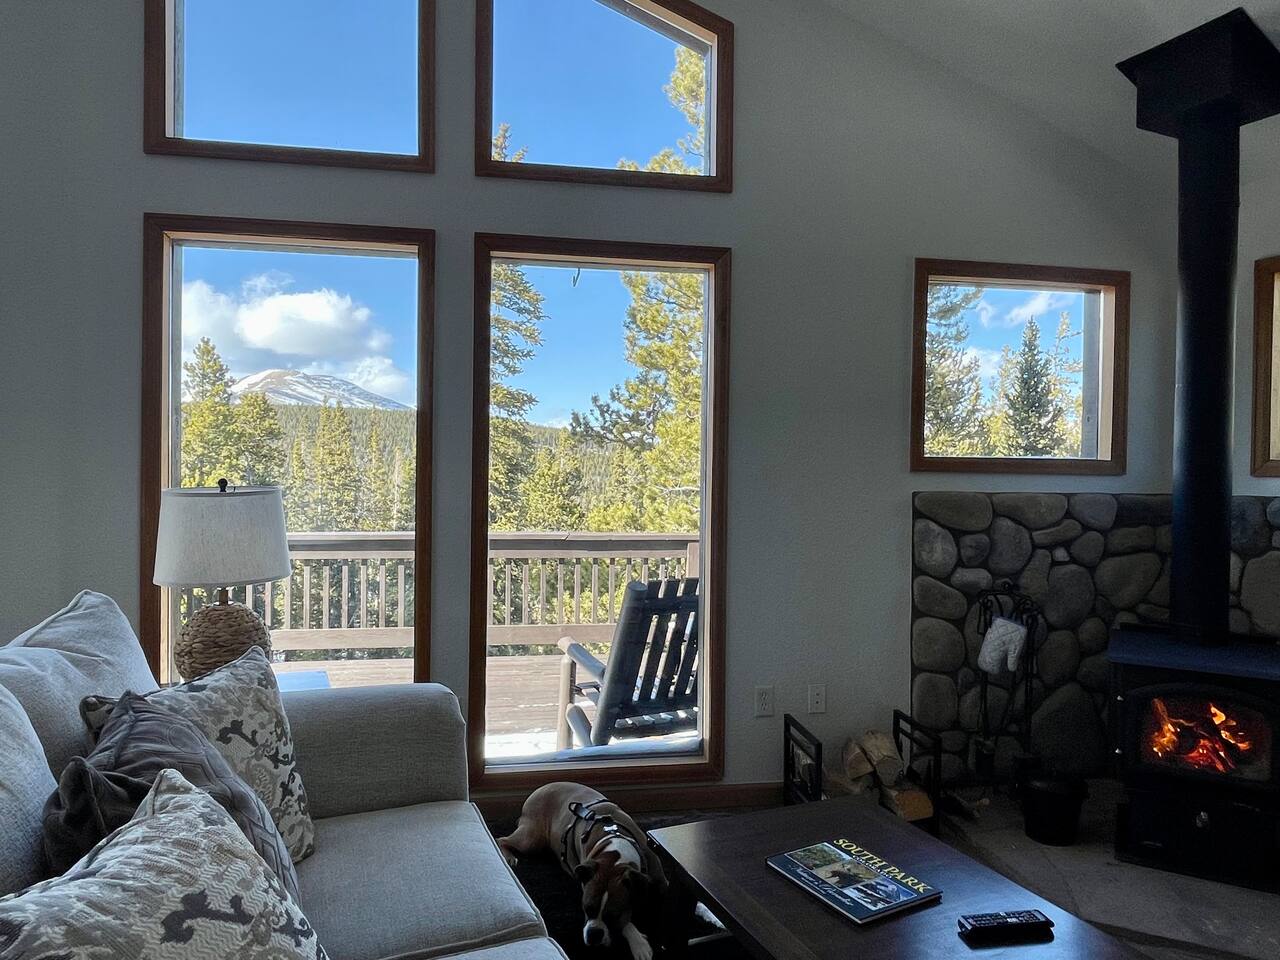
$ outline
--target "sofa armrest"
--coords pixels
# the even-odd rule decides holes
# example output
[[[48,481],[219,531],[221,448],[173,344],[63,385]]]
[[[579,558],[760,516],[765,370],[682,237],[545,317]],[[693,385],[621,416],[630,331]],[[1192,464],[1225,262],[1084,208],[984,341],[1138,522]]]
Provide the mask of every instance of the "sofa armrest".
[[[282,697],[294,739],[297,761],[313,817],[320,818],[442,800],[467,800],[468,792],[465,726],[455,694],[440,684],[396,685],[283,692]]]

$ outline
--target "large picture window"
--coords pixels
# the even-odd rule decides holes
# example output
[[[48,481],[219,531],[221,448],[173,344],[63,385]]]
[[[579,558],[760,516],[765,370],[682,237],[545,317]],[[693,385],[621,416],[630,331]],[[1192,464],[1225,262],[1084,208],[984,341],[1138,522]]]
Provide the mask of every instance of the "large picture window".
[[[378,0],[372,4],[347,0],[146,0],[145,145],[147,152],[199,156],[394,169],[429,172],[433,169],[434,0]]]
[[[1280,256],[1255,261],[1254,389],[1252,453],[1252,473],[1257,476],[1280,477],[1280,365],[1276,355],[1280,348]]]
[[[732,123],[733,25],[688,0],[477,0],[476,171],[478,175],[729,192],[732,185]]]
[[[657,776],[704,778],[717,774],[722,760],[724,464],[729,252],[723,249],[482,235],[476,239],[476,357],[474,431],[471,676],[468,723],[474,779],[481,784],[535,783],[567,765],[592,764],[594,777],[622,776],[641,757]]]
[[[911,468],[915,470],[1064,474],[1121,474],[1125,470],[1129,279],[1128,272],[993,263],[917,259],[916,264],[913,333]]]
[[[162,590],[151,584],[159,494],[162,487],[213,487],[223,477],[233,485],[280,485],[283,490],[293,574],[282,581],[233,588],[232,598],[253,608],[271,629],[274,666],[283,688],[307,688],[403,682],[426,679],[429,536],[430,388],[432,233],[411,229],[147,215],[145,229],[142,557],[143,638],[160,676],[167,676],[169,643],[192,612],[209,601],[217,585]]]

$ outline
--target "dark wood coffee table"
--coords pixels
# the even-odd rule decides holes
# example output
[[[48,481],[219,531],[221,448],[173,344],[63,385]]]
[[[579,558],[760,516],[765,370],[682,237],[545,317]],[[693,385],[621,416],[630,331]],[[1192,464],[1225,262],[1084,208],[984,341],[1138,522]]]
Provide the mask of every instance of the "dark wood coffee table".
[[[648,834],[666,864],[672,882],[708,907],[758,960],[844,960],[863,957],[879,960],[930,960],[976,956],[992,960],[1130,960],[1140,956],[1124,944],[864,799],[842,798],[657,829]],[[940,902],[863,925],[853,923],[765,864],[768,856],[838,837],[847,837],[944,891]],[[1038,908],[1055,922],[1053,941],[973,950],[956,935],[956,919],[961,914]]]

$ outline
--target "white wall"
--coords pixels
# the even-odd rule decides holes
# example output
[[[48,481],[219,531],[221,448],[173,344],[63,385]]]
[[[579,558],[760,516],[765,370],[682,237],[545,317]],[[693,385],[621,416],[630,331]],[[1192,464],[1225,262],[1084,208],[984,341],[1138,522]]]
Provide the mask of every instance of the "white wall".
[[[728,780],[776,779],[781,712],[803,710],[806,683],[826,681],[830,711],[813,724],[824,735],[881,724],[908,699],[909,493],[921,488],[1166,490],[1169,478],[1173,292],[1169,252],[1171,201],[1153,209],[1140,202],[1143,184],[1012,107],[807,0],[707,0],[737,26],[736,191],[730,196],[475,179],[471,173],[472,3],[441,0],[439,20],[439,173],[434,176],[147,156],[141,150],[142,2],[7,2],[0,25],[0,409],[4,420],[0,445],[0,636],[32,623],[86,585],[108,592],[136,615],[141,223],[144,210],[415,225],[439,231],[433,606],[434,674],[462,692],[466,675],[472,232],[482,230],[729,245],[734,250],[728,508]],[[912,475],[906,470],[912,261],[918,255],[1106,267],[1133,271],[1130,470],[1123,478],[1038,479]],[[751,718],[751,688],[776,683],[778,717]]]

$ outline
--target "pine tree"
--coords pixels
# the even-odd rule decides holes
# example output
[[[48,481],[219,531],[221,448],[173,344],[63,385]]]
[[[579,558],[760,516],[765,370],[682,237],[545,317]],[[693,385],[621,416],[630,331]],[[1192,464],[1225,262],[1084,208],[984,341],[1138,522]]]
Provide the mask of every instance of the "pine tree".
[[[664,90],[671,105],[681,112],[690,126],[689,134],[679,139],[675,148],[665,148],[649,160],[644,167],[645,171],[693,175],[702,175],[705,169],[706,139],[705,121],[706,81],[707,62],[704,56],[687,47],[677,46],[675,53],[675,65],[669,81]],[[639,170],[639,164],[623,158],[618,165],[620,169]]]
[[[504,122],[499,125],[497,133],[492,137],[491,158],[496,161],[509,162],[522,162],[528,154],[528,149],[525,145],[512,153],[511,146],[511,129],[509,123]]]
[[[214,486],[221,477],[238,484],[243,482],[240,454],[241,442],[237,420],[232,408],[230,388],[232,384],[229,368],[222,360],[213,343],[206,336],[197,343],[192,360],[183,363],[185,401],[182,406],[180,453],[181,486]]]
[[[396,473],[397,501],[394,514],[395,529],[399,531],[411,531],[415,529],[416,461],[413,450],[403,456],[398,449]]]
[[[521,514],[519,488],[530,468],[534,446],[527,419],[528,412],[536,402],[534,394],[511,385],[511,380],[522,372],[524,363],[534,355],[534,348],[541,344],[541,326],[544,321],[543,298],[520,268],[510,263],[494,262],[492,268],[490,330],[490,431],[489,522],[493,529],[514,529]]]
[[[522,505],[521,528],[530,531],[571,531],[583,529],[585,518],[582,506],[583,480],[579,464],[580,455],[566,433],[562,432],[555,448],[542,447],[535,456],[532,469],[521,484],[520,490]]]
[[[261,485],[276,485],[284,482],[285,455],[283,434],[275,408],[268,401],[266,395],[260,392],[242,394],[234,410],[239,441],[238,459],[242,467],[242,475],[245,482]]]
[[[394,512],[392,482],[384,457],[380,432],[376,422],[370,431],[365,452],[363,472],[360,485],[360,511],[361,529],[369,531],[386,531],[392,529],[394,521]]]
[[[1070,313],[1064,310],[1060,315],[1050,359],[1055,403],[1062,409],[1056,454],[1065,457],[1079,457],[1081,452],[1083,419],[1083,398],[1080,384],[1078,379],[1083,370],[1083,360],[1073,360],[1071,353],[1071,341],[1082,336],[1082,330],[1071,330]]]
[[[306,531],[314,529],[311,493],[313,486],[304,440],[299,436],[294,439],[290,452],[284,498],[288,529],[296,531]]]
[[[929,284],[927,296],[927,323],[925,348],[924,450],[928,456],[974,456],[986,453],[980,362],[968,347],[969,329],[963,315],[983,296],[983,288],[946,284]]]
[[[1007,398],[1012,387],[1015,362],[1013,353],[1009,345],[1005,344],[1001,349],[996,375],[991,378],[990,383],[989,399],[983,404],[982,423],[984,435],[984,450],[990,454],[999,455],[1009,446],[1009,424]]]
[[[607,445],[607,472],[601,493],[589,506],[586,523],[587,529],[602,532],[622,532],[642,530],[648,481],[648,467],[641,452],[617,443]]]
[[[1007,420],[1007,430],[1000,453],[1005,456],[1034,457],[1053,456],[1060,446],[1063,410],[1056,399],[1052,359],[1041,349],[1039,327],[1033,317],[1024,327],[1020,349],[1014,356],[1009,387],[1004,396]]]
[[[621,280],[632,296],[624,326],[625,357],[639,372],[611,390],[607,401],[593,395],[591,412],[572,414],[571,426],[575,436],[601,443],[615,443],[647,451],[657,440],[657,424],[662,414],[679,411],[681,415],[701,417],[703,333],[706,277],[699,273],[647,272],[625,272]]]
[[[350,419],[342,405],[327,406],[322,410],[311,457],[312,490],[311,495],[313,524],[315,529],[327,531],[351,531],[359,528],[358,502],[359,494],[359,480],[354,452],[354,442]]]

